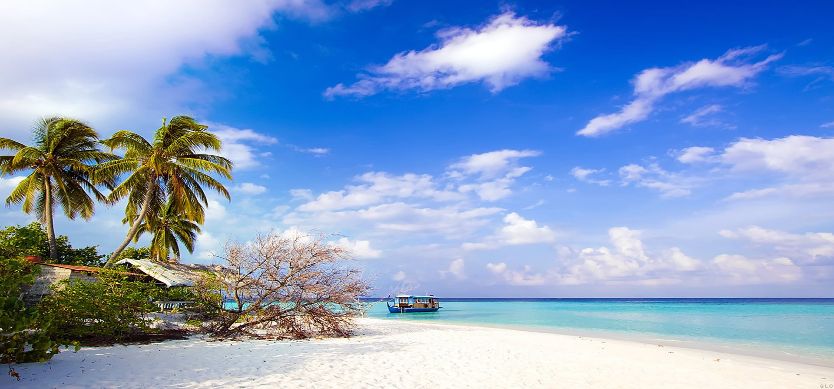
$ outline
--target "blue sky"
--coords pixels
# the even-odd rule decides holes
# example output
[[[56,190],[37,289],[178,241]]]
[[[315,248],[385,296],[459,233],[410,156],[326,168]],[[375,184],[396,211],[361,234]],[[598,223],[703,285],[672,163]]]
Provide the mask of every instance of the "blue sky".
[[[0,85],[0,135],[25,140],[32,122],[43,115],[60,114],[86,119],[105,136],[120,128],[150,134],[165,116],[188,113],[211,125],[225,139],[225,153],[236,161],[231,203],[214,197],[197,250],[184,261],[210,262],[227,239],[247,240],[262,231],[317,231],[340,234],[333,242],[350,247],[381,295],[400,290],[452,296],[830,296],[834,279],[834,65],[834,36],[828,20],[834,9],[828,2],[693,3],[689,4],[601,2],[452,2],[263,0],[243,4],[219,1],[145,2],[117,5],[102,1],[46,2],[11,1],[0,5]],[[92,222],[58,220],[58,229],[78,244],[97,244],[109,252],[125,233],[118,207],[101,207]],[[14,207],[1,210],[4,225],[31,220]],[[0,195],[5,196],[19,177],[0,177]]]

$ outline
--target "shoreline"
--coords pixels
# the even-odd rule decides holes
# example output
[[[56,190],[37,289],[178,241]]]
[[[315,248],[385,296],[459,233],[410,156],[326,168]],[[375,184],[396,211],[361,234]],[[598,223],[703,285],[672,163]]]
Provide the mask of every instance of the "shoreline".
[[[492,324],[473,322],[434,322],[406,319],[385,319],[373,317],[368,317],[363,319],[400,322],[443,326],[478,327],[551,334],[608,340],[614,340],[653,345],[658,345],[704,351],[709,351],[775,360],[792,363],[812,365],[829,368],[834,368],[834,351],[829,354],[794,354],[789,352],[791,346],[782,346],[774,344],[754,344],[716,339],[688,339],[684,336],[676,340],[673,335],[606,330],[535,326]],[[795,347],[796,351],[800,352],[810,350],[802,347]]]
[[[357,333],[354,337],[285,341],[253,340],[231,341],[210,341],[200,337],[149,344],[83,348],[77,353],[63,352],[47,363],[15,365],[14,369],[22,376],[20,383],[0,376],[0,385],[19,388],[152,387],[201,388],[226,387],[308,387],[313,388],[388,387],[561,387],[692,388],[715,387],[747,388],[817,387],[834,383],[834,368],[728,353],[611,339],[488,327],[361,318],[357,320]]]

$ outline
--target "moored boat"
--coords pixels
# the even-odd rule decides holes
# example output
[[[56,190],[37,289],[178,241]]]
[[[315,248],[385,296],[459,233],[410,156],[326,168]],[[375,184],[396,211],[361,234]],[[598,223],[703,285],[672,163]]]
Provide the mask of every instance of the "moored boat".
[[[433,295],[420,296],[410,295],[397,295],[393,300],[394,304],[392,306],[390,301],[386,301],[390,313],[404,313],[427,312],[436,312],[440,309],[439,300]]]

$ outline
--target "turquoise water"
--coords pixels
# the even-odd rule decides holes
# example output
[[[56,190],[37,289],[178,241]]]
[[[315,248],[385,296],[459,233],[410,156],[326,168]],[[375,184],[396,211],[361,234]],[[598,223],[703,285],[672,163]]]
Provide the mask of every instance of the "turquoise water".
[[[786,354],[825,360],[834,363],[834,299],[541,299],[529,300],[507,299],[468,299],[442,300],[443,309],[436,313],[390,314],[384,302],[373,302],[368,312],[369,317],[397,320],[407,320],[509,327],[560,332],[595,334],[619,334],[634,338],[722,344],[744,349],[771,350]]]

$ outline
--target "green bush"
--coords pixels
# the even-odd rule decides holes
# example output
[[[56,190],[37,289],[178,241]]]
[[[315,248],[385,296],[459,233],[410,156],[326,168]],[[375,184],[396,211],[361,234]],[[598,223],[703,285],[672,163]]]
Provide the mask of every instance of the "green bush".
[[[156,307],[150,300],[156,294],[158,288],[154,285],[143,282],[130,280],[124,275],[114,271],[102,271],[98,276],[98,282],[89,282],[81,280],[65,281],[53,288],[53,293],[42,300],[39,307],[42,313],[51,320],[51,330],[64,336],[68,339],[86,342],[118,342],[150,332],[148,314],[155,311]]]
[[[27,256],[39,256],[45,259],[49,259],[49,246],[46,232],[39,223],[34,222],[25,226],[10,226],[0,231],[0,258],[21,258]],[[55,263],[91,266],[102,266],[104,255],[98,254],[96,246],[92,246],[76,249],[71,246],[67,236],[61,235],[56,238],[56,243],[58,247],[58,258]]]
[[[16,363],[46,361],[59,352],[59,346],[63,343],[55,339],[56,333],[52,332],[48,321],[33,308],[25,305],[22,299],[23,289],[32,284],[40,268],[20,259],[0,259],[0,363]]]
[[[116,258],[114,262],[124,259],[150,259],[150,247],[138,247],[140,248],[130,246],[124,249]]]

